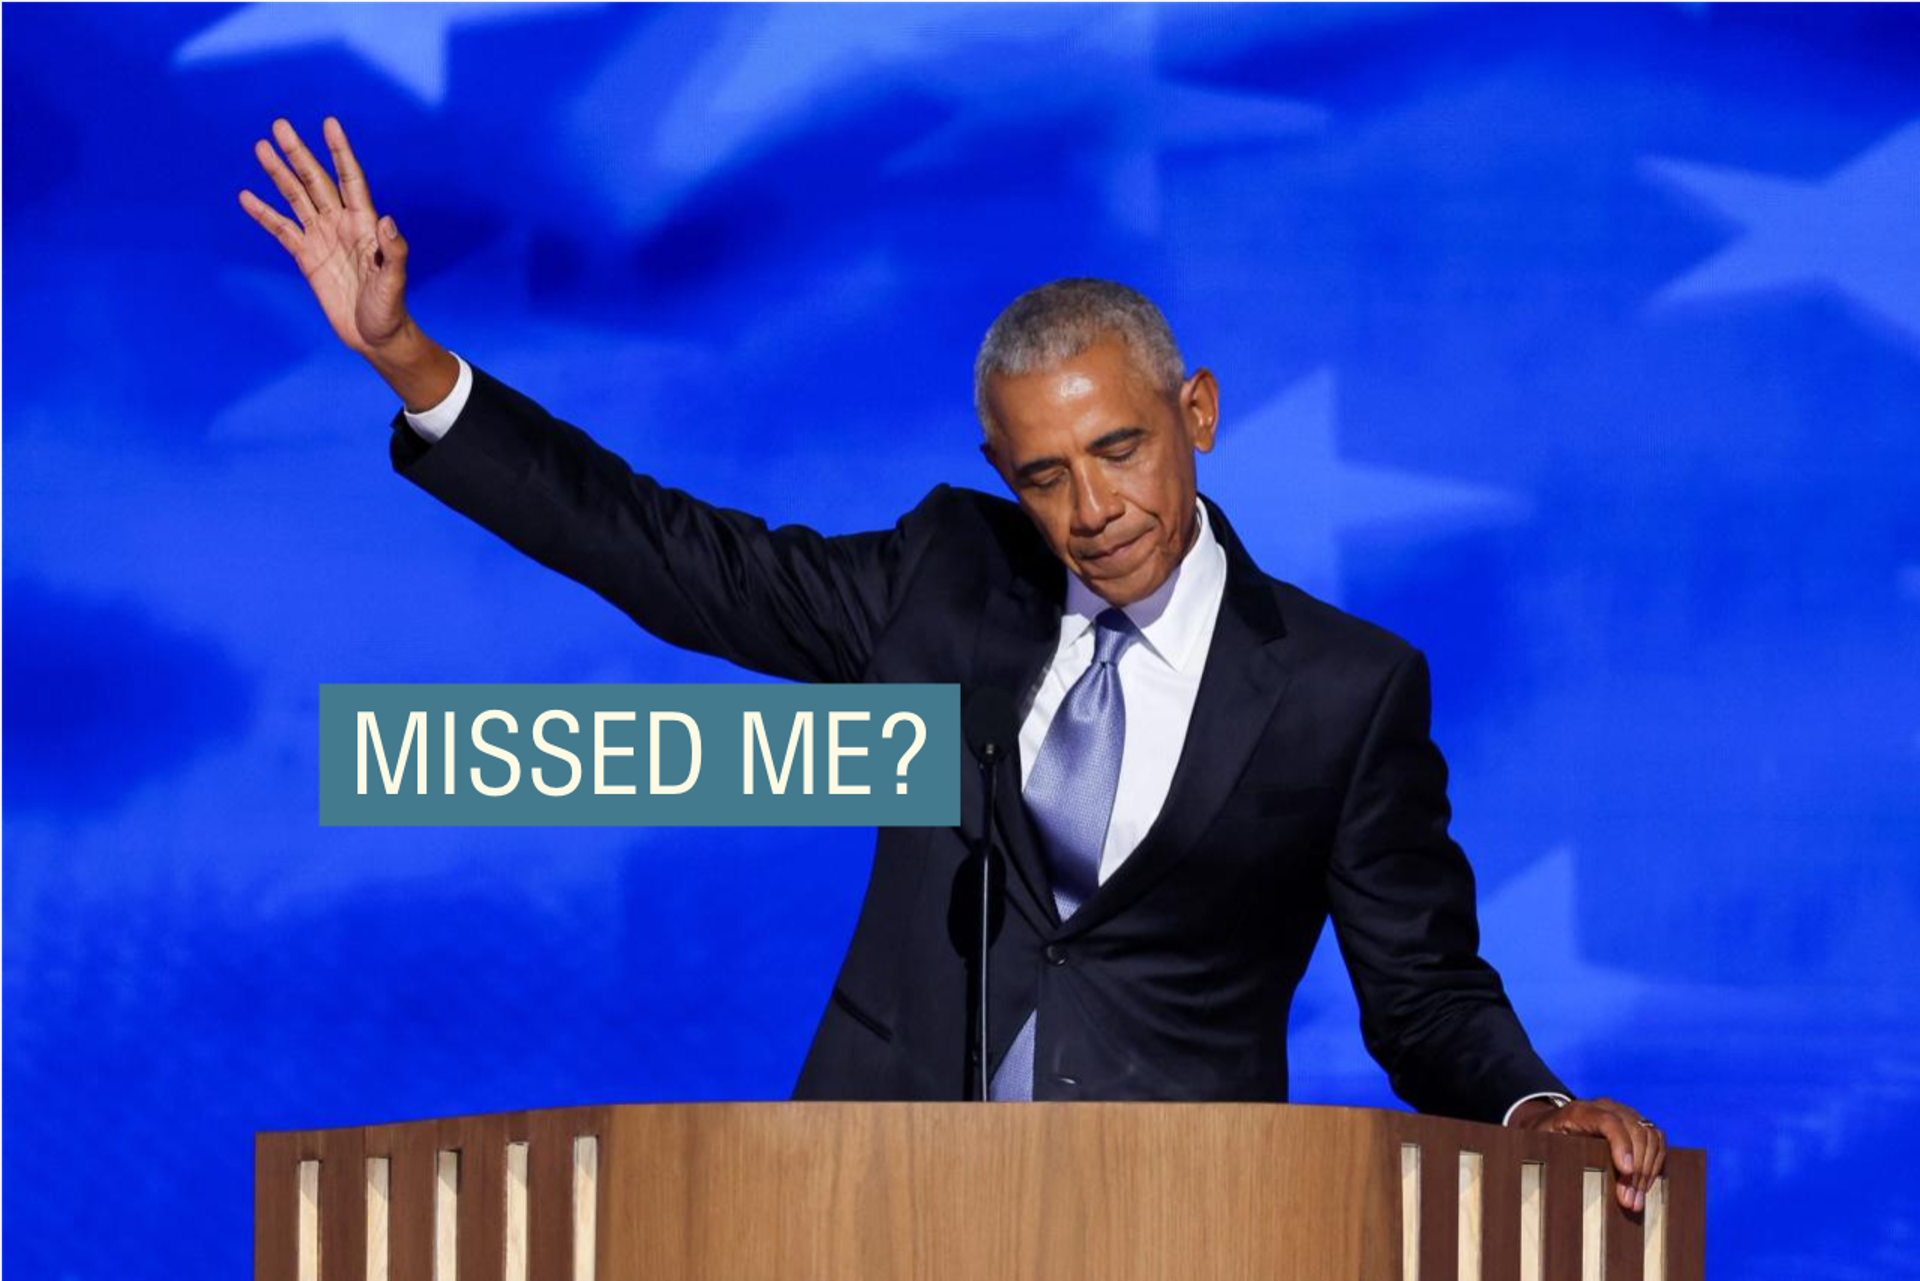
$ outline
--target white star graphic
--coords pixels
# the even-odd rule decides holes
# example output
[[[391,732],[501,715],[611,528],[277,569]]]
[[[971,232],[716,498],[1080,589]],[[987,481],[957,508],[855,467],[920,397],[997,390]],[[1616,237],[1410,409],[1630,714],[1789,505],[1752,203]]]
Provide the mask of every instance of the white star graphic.
[[[1915,234],[1914,210],[1920,209],[1920,121],[1905,125],[1822,181],[1807,181],[1667,159],[1644,161],[1647,171],[1743,231],[1731,244],[1663,289],[1653,300],[1655,306],[1726,295],[1807,285],[1831,288],[1900,328],[1909,341],[1920,340],[1920,235]]]
[[[1548,1060],[1604,1038],[1628,1022],[1652,986],[1630,973],[1592,964],[1580,955],[1574,854],[1571,847],[1560,845],[1480,902],[1478,916],[1487,954],[1501,972],[1503,985],[1530,1036]],[[1355,1033],[1359,1015],[1350,982],[1330,935],[1324,937],[1300,986],[1297,1003],[1315,1012],[1289,1030],[1290,1057],[1317,1075],[1338,1080],[1344,1089],[1357,1082],[1371,1084],[1379,1074]]]
[[[439,107],[446,97],[448,36],[455,27],[517,20],[536,14],[576,13],[582,6],[500,2],[496,3],[409,4],[362,3],[252,4],[224,17],[182,44],[174,53],[174,66],[186,66],[255,58],[262,55],[329,44],[344,46],[430,107]]]
[[[1478,521],[1518,519],[1530,511],[1526,499],[1501,489],[1342,460],[1336,442],[1336,388],[1333,370],[1324,368],[1295,383],[1250,416],[1224,430],[1202,476],[1202,489],[1220,504],[1265,570],[1338,604],[1344,591],[1341,537],[1350,530],[1374,524],[1451,525],[1463,519]]]
[[[1571,1079],[1592,1062],[1605,1060],[1625,1043],[1683,1061],[1731,1038],[1763,1039],[1790,1023],[1818,1022],[1827,1015],[1810,1010],[1800,997],[1769,988],[1674,981],[1588,960],[1582,947],[1581,896],[1623,891],[1635,874],[1630,870],[1581,878],[1573,845],[1561,843],[1481,899],[1478,910],[1483,956],[1497,969],[1512,1006],[1542,1057]],[[1324,936],[1296,993],[1296,1007],[1307,1012],[1289,1030],[1289,1055],[1317,1098],[1367,1097],[1385,1088],[1356,1031],[1360,1017],[1350,981],[1330,936]],[[1898,904],[1890,909],[1904,921],[1912,913]]]
[[[574,150],[595,160],[585,178],[625,230],[636,233],[658,224],[710,175],[820,123],[824,115],[892,95],[935,104],[946,117],[920,140],[878,163],[890,175],[982,153],[995,138],[1070,124],[1087,144],[1072,162],[1095,167],[1105,206],[1121,225],[1145,233],[1159,222],[1158,151],[1169,146],[1256,142],[1320,128],[1325,111],[1293,100],[1170,83],[1155,65],[1159,20],[1148,5],[1093,15],[1070,6],[992,8],[902,5],[863,8],[856,21],[804,7],[750,6],[728,11],[717,29],[710,11],[671,10],[633,32],[575,98],[568,113]]]
[[[1050,115],[1083,122],[1083,163],[1093,168],[1106,216],[1119,226],[1145,238],[1161,230],[1161,155],[1182,147],[1240,145],[1268,142],[1321,129],[1327,120],[1324,109],[1296,100],[1177,84],[1124,57],[1103,64],[1096,61],[1063,92],[1058,83],[1002,84],[992,92],[971,98],[956,119],[889,160],[885,171],[891,175],[964,162],[970,156],[990,154],[996,138],[1012,136]]]

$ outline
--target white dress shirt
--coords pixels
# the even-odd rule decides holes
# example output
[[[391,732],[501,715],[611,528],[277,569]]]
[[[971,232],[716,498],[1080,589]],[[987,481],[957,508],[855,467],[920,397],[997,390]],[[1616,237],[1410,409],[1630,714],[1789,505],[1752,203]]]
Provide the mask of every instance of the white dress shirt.
[[[458,373],[454,387],[440,403],[418,414],[405,410],[405,418],[415,432],[429,443],[437,442],[453,424],[469,398],[473,381],[471,367],[455,353],[451,353],[458,363]]]
[[[1103,884],[1134,850],[1156,819],[1167,796],[1193,710],[1225,588],[1227,557],[1210,529],[1204,504],[1197,503],[1199,528],[1193,545],[1168,579],[1150,595],[1123,609],[1140,634],[1124,648],[1117,664],[1125,712],[1125,734],[1118,783],[1100,862],[1099,881]],[[1088,670],[1095,652],[1094,619],[1110,606],[1071,573],[1054,656],[1025,700],[1020,735],[1023,792],[1054,717],[1070,690]]]
[[[1172,575],[1153,593],[1123,609],[1141,634],[1124,649],[1117,665],[1125,708],[1125,741],[1114,804],[1101,855],[1099,879],[1103,884],[1134,850],[1154,822],[1166,798],[1185,739],[1226,586],[1226,556],[1210,528],[1205,505],[1196,501],[1199,529],[1194,543]],[[1109,605],[1071,573],[1054,657],[1023,701],[1020,741],[1023,792],[1053,719],[1068,692],[1090,665],[1094,651],[1094,620]],[[454,353],[459,368],[455,386],[443,401],[422,413],[404,412],[410,427],[428,443],[439,441],[453,425],[471,395],[472,370],[465,360]],[[1503,1125],[1522,1103],[1544,1096],[1564,1105],[1566,1096],[1548,1093],[1525,1096],[1508,1109]]]

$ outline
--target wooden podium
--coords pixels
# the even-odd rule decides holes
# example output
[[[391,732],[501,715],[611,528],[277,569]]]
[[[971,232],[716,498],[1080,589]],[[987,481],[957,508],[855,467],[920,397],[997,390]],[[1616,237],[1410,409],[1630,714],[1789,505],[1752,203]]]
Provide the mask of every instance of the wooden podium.
[[[1266,1104],[1030,1103],[772,1103],[587,1107],[256,1136],[255,1271],[257,1281],[581,1281],[975,1278],[1103,1281],[1222,1278],[1364,1281],[1701,1281],[1704,1265],[1704,1153],[1675,1149],[1643,1215],[1627,1215],[1612,1197],[1606,1144],[1395,1112]]]

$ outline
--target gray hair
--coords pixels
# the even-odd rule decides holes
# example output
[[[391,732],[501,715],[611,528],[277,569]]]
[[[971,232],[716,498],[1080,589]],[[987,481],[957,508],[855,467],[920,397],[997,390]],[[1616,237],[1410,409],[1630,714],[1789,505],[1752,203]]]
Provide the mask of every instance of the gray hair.
[[[1155,387],[1173,396],[1184,381],[1184,363],[1162,312],[1144,295],[1118,282],[1094,278],[1065,278],[1031,289],[1008,305],[990,327],[977,354],[974,375],[975,410],[989,439],[995,430],[986,395],[987,382],[995,374],[1019,375],[1050,368],[1081,353],[1107,337],[1119,337],[1129,349],[1136,369]]]

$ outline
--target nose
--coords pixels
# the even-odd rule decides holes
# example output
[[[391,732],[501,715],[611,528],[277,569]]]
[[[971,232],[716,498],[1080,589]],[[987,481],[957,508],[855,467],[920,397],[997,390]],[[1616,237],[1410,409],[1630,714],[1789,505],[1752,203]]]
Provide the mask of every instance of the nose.
[[[1082,536],[1095,536],[1124,512],[1124,506],[1117,495],[1102,485],[1091,467],[1073,468],[1073,533]]]

